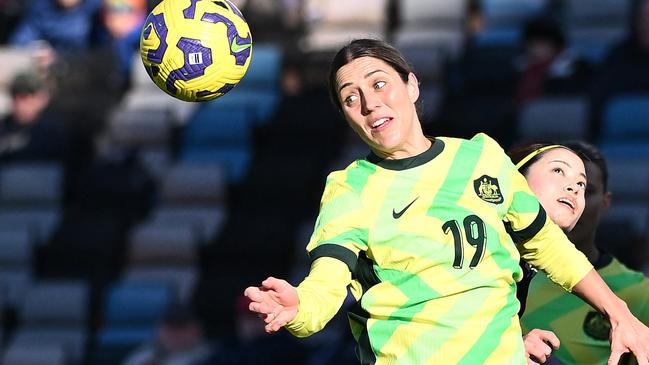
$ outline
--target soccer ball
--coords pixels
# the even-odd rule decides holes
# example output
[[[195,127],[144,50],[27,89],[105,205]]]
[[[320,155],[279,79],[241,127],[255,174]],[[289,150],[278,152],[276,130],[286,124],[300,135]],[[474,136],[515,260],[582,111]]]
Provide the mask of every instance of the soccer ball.
[[[173,97],[187,101],[206,101],[220,97],[232,89],[243,77],[250,63],[252,50],[252,40],[249,27],[242,14],[230,1],[202,0],[164,0],[151,11],[144,23],[140,39],[140,55],[147,73],[158,87]]]

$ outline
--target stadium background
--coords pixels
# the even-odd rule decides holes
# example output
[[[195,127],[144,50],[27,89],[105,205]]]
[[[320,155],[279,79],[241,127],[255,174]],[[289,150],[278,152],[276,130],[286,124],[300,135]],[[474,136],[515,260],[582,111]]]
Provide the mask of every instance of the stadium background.
[[[94,30],[80,35],[78,44],[46,44],[11,38],[22,22],[32,16],[29,9],[54,0],[0,0],[0,117],[11,113],[10,85],[15,75],[26,70],[45,76],[68,135],[66,158],[57,160],[42,158],[16,159],[0,154],[0,358],[5,365],[31,358],[34,364],[118,364],[138,346],[152,338],[161,318],[177,308],[194,310],[216,355],[204,364],[351,364],[353,346],[342,314],[321,334],[298,342],[283,333],[268,337],[249,324],[241,294],[245,286],[257,284],[268,275],[287,277],[295,285],[309,267],[304,248],[314,221],[326,174],[367,153],[328,100],[325,76],[329,60],[336,49],[353,37],[372,36],[390,40],[409,57],[421,82],[421,117],[428,134],[466,137],[485,131],[507,147],[523,141],[583,139],[600,146],[609,159],[614,204],[599,230],[600,245],[631,267],[649,273],[649,44],[638,40],[649,37],[649,9],[639,1],[607,0],[356,0],[258,0],[236,1],[251,27],[254,53],[249,71],[239,86],[222,98],[202,105],[177,101],[156,88],[144,71],[134,42],[107,32],[111,11],[141,20],[158,1],[84,0],[86,20]],[[531,92],[523,86],[526,33],[565,41],[566,51],[584,73],[578,77],[538,87]],[[559,80],[575,69],[558,70]]]

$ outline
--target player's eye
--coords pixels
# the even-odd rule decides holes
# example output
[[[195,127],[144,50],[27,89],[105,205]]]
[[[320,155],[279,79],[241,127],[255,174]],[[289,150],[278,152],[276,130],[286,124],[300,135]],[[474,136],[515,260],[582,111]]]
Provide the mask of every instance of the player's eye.
[[[552,172],[560,174],[563,174],[563,169],[559,167],[554,167],[556,168],[553,168]]]
[[[386,84],[386,82],[384,81],[378,81],[374,83],[374,88],[378,90],[378,89],[382,89]]]
[[[345,96],[344,101],[343,99],[345,105],[349,106],[353,105],[354,102],[358,99],[357,95],[350,95],[346,97]]]
[[[587,186],[587,183],[582,181],[578,182],[577,184],[581,189],[586,190]]]

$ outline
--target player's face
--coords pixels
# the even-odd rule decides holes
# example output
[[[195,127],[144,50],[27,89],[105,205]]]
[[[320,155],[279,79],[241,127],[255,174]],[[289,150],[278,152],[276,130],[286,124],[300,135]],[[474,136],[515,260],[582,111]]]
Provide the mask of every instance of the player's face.
[[[571,241],[576,244],[583,242],[587,242],[594,234],[599,224],[600,219],[603,213],[607,210],[610,205],[610,192],[605,191],[603,181],[602,172],[598,166],[591,162],[586,162],[585,165],[588,178],[588,183],[585,196],[586,206],[581,217],[572,231],[568,235]]]
[[[583,211],[585,206],[585,199],[586,177],[584,165],[580,157],[571,151],[563,148],[555,148],[546,152],[534,163],[529,167],[526,177],[530,187],[551,219],[565,231],[572,230]]]
[[[397,72],[389,65],[381,60],[371,57],[362,57],[352,61],[339,69],[336,74],[336,86],[344,115],[350,125],[375,153],[386,158],[403,158],[412,156],[414,151],[413,144],[418,141],[418,137],[422,136],[421,128],[414,104],[419,95],[418,83],[414,73],[409,75],[407,82],[403,81]]]

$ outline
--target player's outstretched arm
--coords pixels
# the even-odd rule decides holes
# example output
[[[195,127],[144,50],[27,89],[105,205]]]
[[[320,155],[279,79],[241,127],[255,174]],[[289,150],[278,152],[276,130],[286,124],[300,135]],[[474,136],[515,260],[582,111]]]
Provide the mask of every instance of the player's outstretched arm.
[[[626,303],[614,294],[595,270],[591,270],[583,279],[574,286],[573,292],[609,318],[611,325],[610,339],[611,343],[611,354],[607,364],[614,365],[618,364],[620,358],[624,353],[632,352],[637,361],[638,365],[649,365],[649,328],[637,319],[630,311]]]
[[[560,342],[557,336],[553,332],[539,329],[534,329],[523,336],[527,361],[528,365],[538,365],[546,362],[553,351],[559,348]]]
[[[262,318],[266,324],[265,329],[267,333],[274,333],[291,321],[297,316],[299,301],[297,289],[285,280],[270,277],[263,281],[260,287],[249,287],[244,291],[244,295],[250,299],[249,309],[253,312],[258,313]]]

